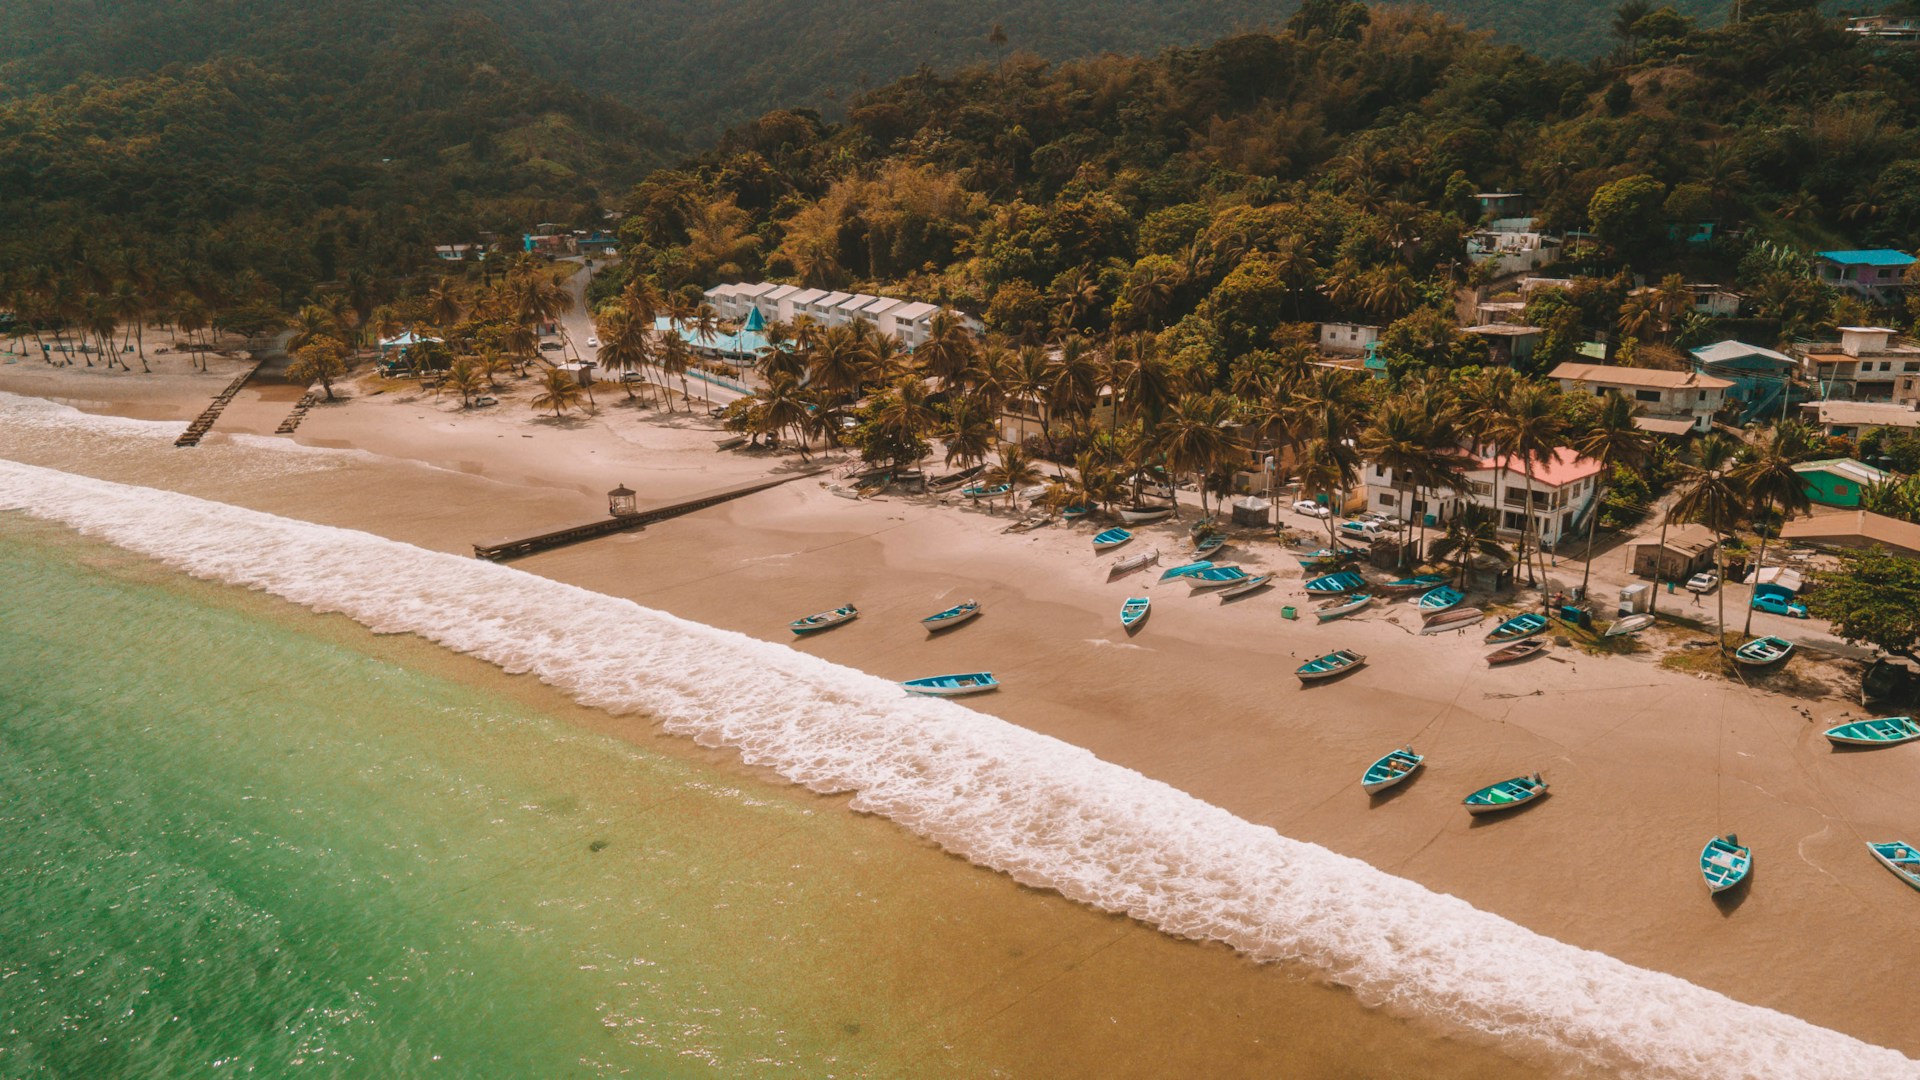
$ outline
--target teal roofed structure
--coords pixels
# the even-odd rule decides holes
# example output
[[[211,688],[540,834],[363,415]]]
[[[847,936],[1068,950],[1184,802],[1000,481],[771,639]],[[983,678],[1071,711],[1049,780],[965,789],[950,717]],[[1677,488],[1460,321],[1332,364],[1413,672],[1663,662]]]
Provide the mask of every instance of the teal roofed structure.
[[[1894,249],[1861,249],[1857,250],[1824,251],[1816,253],[1818,258],[1849,266],[1902,267],[1910,265],[1916,261],[1915,257]]]
[[[742,325],[742,333],[763,333],[767,326],[758,306],[751,307]]]

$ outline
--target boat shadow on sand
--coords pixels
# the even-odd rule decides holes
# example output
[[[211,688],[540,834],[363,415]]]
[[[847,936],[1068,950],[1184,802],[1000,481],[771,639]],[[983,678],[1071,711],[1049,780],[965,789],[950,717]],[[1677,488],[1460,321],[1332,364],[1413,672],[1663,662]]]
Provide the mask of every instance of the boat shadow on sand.
[[[1535,797],[1510,808],[1487,814],[1471,815],[1469,822],[1469,829],[1474,830],[1497,825],[1501,822],[1511,820],[1531,813],[1540,805],[1551,801],[1551,791],[1544,797]]]
[[[1414,773],[1390,787],[1368,795],[1370,809],[1379,809],[1399,798],[1417,784],[1424,769],[1417,769]]]
[[[1720,892],[1710,894],[1710,898],[1723,918],[1730,918],[1746,901],[1750,893],[1753,879],[1758,869],[1750,862],[1746,873],[1739,882]]]

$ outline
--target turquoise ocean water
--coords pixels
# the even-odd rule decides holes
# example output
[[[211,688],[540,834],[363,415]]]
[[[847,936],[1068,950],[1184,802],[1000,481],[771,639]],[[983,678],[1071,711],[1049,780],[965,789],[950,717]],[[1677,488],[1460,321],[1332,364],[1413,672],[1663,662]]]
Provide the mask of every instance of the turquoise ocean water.
[[[287,618],[264,618],[202,586],[9,514],[0,519],[0,827],[0,1074],[9,1077],[141,1077],[238,1075],[527,1076],[891,1075],[928,1054],[883,994],[835,984],[833,972],[795,980],[847,944],[809,922],[837,899],[810,894],[859,880],[861,820],[807,806],[810,795],[740,791],[698,764],[670,759],[548,719],[501,695],[386,660]],[[828,875],[780,854],[825,846],[847,865]]]

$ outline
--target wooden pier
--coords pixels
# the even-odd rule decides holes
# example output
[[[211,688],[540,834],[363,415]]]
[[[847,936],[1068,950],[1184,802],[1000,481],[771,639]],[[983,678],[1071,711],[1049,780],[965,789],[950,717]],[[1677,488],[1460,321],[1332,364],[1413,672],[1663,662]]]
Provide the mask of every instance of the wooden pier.
[[[486,545],[474,544],[474,557],[494,561],[504,561],[579,542],[643,527],[653,523],[700,510],[798,480],[817,476],[827,470],[821,468],[723,489],[677,502],[533,536]]]
[[[203,436],[212,426],[226,406],[246,383],[262,366],[262,362],[256,361],[237,376],[188,427],[183,434],[176,439],[175,447],[196,447]]]

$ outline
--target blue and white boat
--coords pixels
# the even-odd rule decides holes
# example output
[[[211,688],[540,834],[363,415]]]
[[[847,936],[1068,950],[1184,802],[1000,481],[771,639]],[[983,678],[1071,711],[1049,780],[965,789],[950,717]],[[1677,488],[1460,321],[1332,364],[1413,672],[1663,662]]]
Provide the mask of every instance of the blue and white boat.
[[[1304,588],[1309,595],[1328,596],[1350,593],[1365,587],[1366,583],[1362,576],[1350,570],[1313,579],[1305,582]]]
[[[1500,643],[1513,642],[1532,637],[1545,631],[1550,624],[1546,616],[1532,612],[1526,612],[1512,617],[1498,624],[1484,639],[1486,643]]]
[[[1164,571],[1159,577],[1159,581],[1165,581],[1175,578],[1183,577],[1209,569],[1213,568],[1214,564],[1210,561],[1203,560],[1174,567]]]
[[[1296,675],[1303,683],[1330,678],[1362,666],[1366,661],[1366,655],[1349,650],[1340,650],[1314,659],[1296,668]]]
[[[1316,609],[1316,619],[1321,622],[1330,621],[1359,610],[1372,602],[1373,596],[1365,593],[1340,595],[1321,603]]]
[[[1082,519],[1090,515],[1094,508],[1087,505],[1075,505],[1065,507],[1062,511],[1063,518],[1070,521]]]
[[[1456,607],[1465,601],[1466,597],[1464,593],[1449,586],[1443,585],[1432,589],[1421,595],[1416,605],[1424,613],[1436,613]]]
[[[1527,777],[1516,778],[1500,782],[1475,791],[1464,799],[1463,803],[1470,814],[1477,815],[1511,809],[1535,800],[1547,792],[1548,786],[1537,772]]]
[[[1267,586],[1272,582],[1274,575],[1270,573],[1249,577],[1222,590],[1218,595],[1222,602],[1248,594]]]
[[[1440,575],[1428,575],[1415,576],[1386,583],[1380,587],[1381,592],[1387,595],[1396,595],[1428,592],[1447,583],[1447,579]]]
[[[1323,548],[1297,555],[1296,559],[1303,568],[1309,569],[1348,562],[1359,554],[1356,550],[1345,547]]]
[[[982,606],[977,600],[970,600],[921,619],[922,624],[930,632],[942,631],[959,625],[980,614]]]
[[[961,496],[970,499],[983,499],[999,497],[1008,494],[1011,490],[1011,484],[1003,484],[988,486],[981,485],[969,486],[961,490]]]
[[[1920,723],[1911,717],[1900,716],[1863,720],[1840,725],[1825,731],[1825,737],[1835,744],[1867,746],[1884,746],[1920,740]]]
[[[987,672],[946,675],[910,680],[900,683],[908,693],[927,696],[953,697],[979,693],[997,689],[999,684],[995,676]]]
[[[1920,890],[1920,852],[1911,844],[1901,841],[1891,842],[1869,842],[1868,846],[1876,859],[1915,889]]]
[[[1125,600],[1120,613],[1120,622],[1124,629],[1131,633],[1145,620],[1150,610],[1151,602],[1150,598],[1134,597]]]
[[[1717,836],[1707,842],[1700,855],[1700,869],[1711,893],[1720,893],[1735,886],[1746,878],[1752,867],[1751,849],[1738,843],[1737,834],[1730,833],[1724,836]]]
[[[858,609],[850,603],[839,608],[792,621],[789,625],[792,632],[798,635],[814,633],[850,621],[858,616]]]
[[[1134,534],[1127,530],[1118,528],[1111,528],[1096,534],[1092,541],[1094,550],[1099,553],[1120,546],[1131,540]]]
[[[1395,786],[1409,778],[1424,763],[1424,756],[1416,753],[1408,746],[1391,752],[1371,764],[1362,776],[1363,791],[1371,795]]]
[[[1776,636],[1767,636],[1754,639],[1740,646],[1733,654],[1736,661],[1746,666],[1761,667],[1784,661],[1795,649],[1795,643]]]
[[[1216,566],[1184,576],[1194,592],[1231,585],[1249,580],[1252,576],[1238,566]]]

